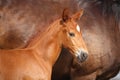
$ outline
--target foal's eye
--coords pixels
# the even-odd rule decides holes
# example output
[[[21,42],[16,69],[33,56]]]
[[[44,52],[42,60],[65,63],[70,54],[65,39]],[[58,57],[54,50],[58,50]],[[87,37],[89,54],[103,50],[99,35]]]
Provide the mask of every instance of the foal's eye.
[[[76,36],[75,35],[75,34],[71,32],[71,33],[68,34],[72,37]]]

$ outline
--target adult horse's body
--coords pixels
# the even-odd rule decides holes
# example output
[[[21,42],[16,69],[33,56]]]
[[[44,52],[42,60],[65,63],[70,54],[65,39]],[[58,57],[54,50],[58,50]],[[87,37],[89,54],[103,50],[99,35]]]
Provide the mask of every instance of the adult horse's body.
[[[26,48],[22,49],[3,50],[0,50],[0,80],[51,80],[51,76],[52,68],[53,65],[57,59],[59,55],[62,48],[63,47],[67,48],[74,56],[76,60],[77,60],[81,62],[85,60],[86,60],[88,54],[87,53],[87,49],[82,38],[80,28],[75,21],[77,19],[83,14],[83,10],[81,10],[77,13],[71,17],[69,16],[68,15],[67,10],[64,10],[62,17],[62,19],[57,20],[48,27],[44,32],[40,34],[33,40],[29,44]]]
[[[120,14],[119,4],[119,0],[23,0],[25,1],[17,0],[0,0],[1,1],[0,8],[0,12],[1,16],[0,21],[0,47],[4,49],[19,48],[24,48],[26,44],[30,42],[31,38],[36,32],[41,31],[43,30],[45,25],[48,26],[50,22],[54,20],[61,12],[64,7],[68,7],[72,9],[73,12],[81,7],[85,10],[86,14],[87,15],[83,15],[80,25],[82,29],[82,33],[87,44],[89,52],[92,54],[86,62],[77,66],[73,66],[74,68],[79,69],[79,73],[73,71],[73,79],[79,78],[79,80],[87,80],[92,79],[94,80],[99,75],[98,79],[104,78],[105,80],[111,77],[112,77],[112,75],[108,76],[107,75],[112,72],[116,73],[113,67],[116,69],[115,65],[119,66],[119,58],[120,38],[120,22],[119,18]],[[64,52],[62,56],[59,60],[63,60],[62,61],[61,63],[56,63],[58,67],[58,70],[54,67],[55,74],[54,75],[60,80],[61,75],[64,79],[66,75],[70,76],[71,63],[73,62],[72,59],[71,55],[67,54],[65,56]],[[61,66],[63,70],[60,69],[59,65]],[[39,26],[39,25],[43,25],[44,26]],[[77,73],[78,75],[74,74]],[[108,56],[110,55],[111,57]]]

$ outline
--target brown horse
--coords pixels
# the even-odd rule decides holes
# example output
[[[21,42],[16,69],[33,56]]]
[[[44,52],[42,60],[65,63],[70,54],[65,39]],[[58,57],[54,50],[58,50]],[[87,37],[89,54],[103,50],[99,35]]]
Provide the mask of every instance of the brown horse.
[[[69,50],[76,59],[77,60],[81,62],[85,61],[87,57],[88,54],[87,49],[81,35],[80,36],[81,32],[80,28],[75,21],[76,20],[83,15],[83,11],[82,9],[71,17],[68,14],[68,10],[65,9],[62,16],[62,19],[59,19],[52,23],[43,33],[39,34],[38,35],[35,39],[31,41],[27,47],[23,49],[2,50],[0,50],[0,80],[51,80],[51,75],[52,67],[57,59],[59,55],[62,48],[63,47]]]
[[[67,7],[69,8],[74,12],[82,7],[85,11],[85,13],[81,19],[79,23],[81,28],[82,28],[82,34],[84,39],[87,44],[88,49],[90,54],[88,58],[85,63],[77,64],[73,63],[75,65],[72,65],[73,60],[72,56],[65,50],[62,51],[62,55],[58,61],[62,60],[60,61],[62,62],[57,62],[54,67],[53,73],[54,75],[57,79],[55,80],[62,80],[59,78],[63,78],[66,80],[65,78],[71,78],[68,76],[72,76],[72,79],[78,78],[80,80],[95,80],[96,78],[102,80],[106,80],[113,76],[117,73],[119,68],[116,68],[116,66],[119,66],[119,58],[120,38],[120,11],[119,4],[120,4],[119,0],[21,0],[0,0],[0,48],[3,49],[23,48],[30,42],[31,38],[36,37],[35,35],[37,32],[41,32],[54,20],[59,17],[58,16],[62,11],[63,7]],[[72,66],[72,69],[74,66],[73,72],[70,72]],[[55,68],[55,66],[58,66],[58,69]],[[74,71],[76,67],[76,71],[74,73]],[[110,53],[110,58],[109,56]]]
[[[83,37],[87,45],[90,55],[89,57],[84,63],[80,64],[73,60],[71,55],[68,54],[64,55],[65,50],[64,52],[63,50],[63,54],[60,55],[60,57],[57,62],[53,68],[53,80],[108,80],[113,77],[119,72],[120,66],[120,50],[119,52],[120,46],[120,24],[120,14],[119,9],[120,11],[120,5],[119,1],[105,0],[99,0],[95,1],[91,0],[90,1],[86,0],[80,0],[78,1],[78,5],[81,9],[81,6],[86,12],[86,13],[80,20],[80,25],[82,29]],[[64,70],[59,70],[59,68],[61,68]],[[64,64],[65,62],[67,64]],[[63,62],[64,60],[64,63]],[[60,65],[62,66],[59,66]]]

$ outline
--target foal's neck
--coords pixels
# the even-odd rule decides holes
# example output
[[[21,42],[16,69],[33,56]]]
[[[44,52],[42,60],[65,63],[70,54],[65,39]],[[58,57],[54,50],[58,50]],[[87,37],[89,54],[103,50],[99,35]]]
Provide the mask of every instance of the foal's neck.
[[[39,55],[47,61],[47,60],[51,62],[52,66],[54,64],[57,58],[58,57],[61,50],[61,45],[62,47],[61,43],[60,34],[61,36],[61,32],[60,28],[61,30],[61,25],[60,25],[59,21],[60,20],[56,21],[47,28],[41,35],[42,36],[39,36],[37,40],[39,41],[36,43],[35,42],[35,47],[34,47],[37,51]]]

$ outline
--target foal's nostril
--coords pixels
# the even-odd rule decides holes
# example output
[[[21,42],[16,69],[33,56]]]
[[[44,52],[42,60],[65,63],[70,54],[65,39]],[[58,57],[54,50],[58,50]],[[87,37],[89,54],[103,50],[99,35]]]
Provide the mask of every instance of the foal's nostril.
[[[86,60],[88,56],[87,53],[83,52],[81,52],[81,57],[84,62]]]
[[[88,55],[86,52],[81,51],[77,57],[77,59],[81,62],[85,61],[87,59]]]

